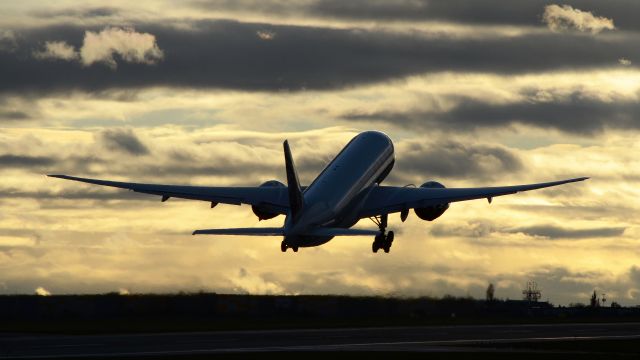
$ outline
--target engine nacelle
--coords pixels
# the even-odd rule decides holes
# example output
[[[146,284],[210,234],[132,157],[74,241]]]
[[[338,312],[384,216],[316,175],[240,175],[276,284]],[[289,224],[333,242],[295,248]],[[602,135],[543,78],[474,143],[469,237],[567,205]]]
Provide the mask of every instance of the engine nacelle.
[[[442,203],[444,204],[439,204],[422,208],[415,208],[414,211],[420,219],[428,221],[432,221],[436,219],[442,215],[449,207],[449,203]],[[444,184],[434,181],[429,181],[419,186],[422,188],[445,188]]]
[[[252,209],[253,213],[257,216],[259,220],[266,220],[274,218],[280,214],[271,207],[267,205],[252,205]],[[260,187],[287,187],[284,184],[276,180],[269,180],[260,185]]]

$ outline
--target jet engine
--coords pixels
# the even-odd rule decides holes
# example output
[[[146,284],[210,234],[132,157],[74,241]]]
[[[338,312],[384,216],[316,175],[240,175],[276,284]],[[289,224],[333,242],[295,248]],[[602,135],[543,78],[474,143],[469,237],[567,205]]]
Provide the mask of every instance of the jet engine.
[[[428,221],[432,221],[436,219],[442,215],[449,207],[449,203],[442,203],[444,204],[439,204],[422,208],[415,208],[414,210],[416,214],[420,219]],[[445,188],[444,184],[434,181],[429,181],[419,186],[422,188]]]
[[[281,214],[273,210],[270,206],[266,205],[252,205],[252,209],[253,213],[257,216],[259,220],[266,220],[271,219]],[[269,180],[260,185],[260,187],[286,187],[286,185],[276,180]]]

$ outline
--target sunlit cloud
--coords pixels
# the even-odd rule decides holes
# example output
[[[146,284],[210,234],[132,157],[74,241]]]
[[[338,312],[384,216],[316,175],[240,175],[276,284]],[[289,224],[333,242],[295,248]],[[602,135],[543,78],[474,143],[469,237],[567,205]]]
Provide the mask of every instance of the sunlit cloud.
[[[40,286],[35,289],[35,294],[39,296],[50,296],[51,294],[48,290]]]
[[[44,49],[33,53],[33,56],[38,59],[56,59],[70,61],[78,59],[79,55],[75,48],[63,41],[47,41],[44,45]]]
[[[256,34],[258,37],[259,38],[263,40],[272,40],[276,37],[276,33],[271,31],[265,30],[258,30]]]
[[[628,59],[624,58],[621,58],[618,60],[619,64],[620,64],[624,66],[629,66],[633,63]]]
[[[544,13],[542,19],[544,23],[546,23],[550,30],[557,32],[571,30],[577,30],[583,32],[589,32],[593,34],[597,34],[604,30],[614,30],[615,28],[613,20],[603,17],[593,15],[591,12],[574,8],[569,5],[559,5],[553,4],[545,6]]]
[[[99,32],[86,31],[82,47],[80,50],[81,60],[83,65],[87,66],[97,62],[101,62],[114,69],[118,66],[114,55],[118,55],[125,62],[149,64],[155,64],[163,59],[164,53],[158,46],[154,35],[147,33],[140,33],[131,28],[107,28]]]
[[[43,49],[32,52],[34,57],[41,60],[52,60],[79,61],[85,66],[89,66],[95,63],[103,63],[113,69],[117,68],[116,57],[125,62],[146,64],[150,65],[155,64],[163,59],[164,55],[163,51],[159,48],[153,35],[146,33],[139,33],[131,28],[107,28],[99,32],[87,31],[85,33],[82,47],[78,51],[71,45],[63,41],[45,41]]]

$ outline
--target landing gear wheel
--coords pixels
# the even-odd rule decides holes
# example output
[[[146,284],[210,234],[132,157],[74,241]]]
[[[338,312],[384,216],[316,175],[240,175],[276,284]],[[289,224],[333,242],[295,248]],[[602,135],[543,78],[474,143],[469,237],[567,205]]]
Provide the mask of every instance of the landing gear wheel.
[[[380,249],[383,247],[381,246],[382,242],[382,234],[380,234],[375,236],[374,241],[372,244],[372,251],[375,253],[377,253],[379,249]]]
[[[385,252],[385,253],[389,253],[392,243],[394,239],[394,233],[393,231],[389,231],[385,238],[385,242],[383,248]]]
[[[282,252],[286,252],[288,247],[284,241],[282,241],[281,246],[281,250]]]
[[[297,246],[293,246],[292,248],[294,252],[298,252],[298,247]]]

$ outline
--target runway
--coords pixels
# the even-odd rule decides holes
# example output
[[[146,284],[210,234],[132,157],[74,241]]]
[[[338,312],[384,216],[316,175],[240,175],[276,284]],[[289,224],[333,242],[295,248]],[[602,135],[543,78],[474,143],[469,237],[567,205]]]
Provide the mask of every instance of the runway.
[[[397,327],[278,330],[145,334],[81,335],[46,335],[0,334],[0,359],[38,358],[168,356],[232,353],[309,351],[406,351],[417,352],[454,351],[464,348],[494,344],[601,340],[640,339],[640,323],[608,323],[600,324],[505,325]]]

